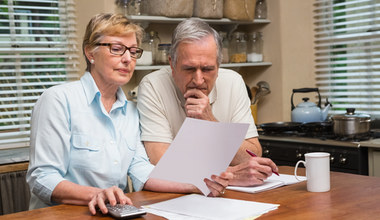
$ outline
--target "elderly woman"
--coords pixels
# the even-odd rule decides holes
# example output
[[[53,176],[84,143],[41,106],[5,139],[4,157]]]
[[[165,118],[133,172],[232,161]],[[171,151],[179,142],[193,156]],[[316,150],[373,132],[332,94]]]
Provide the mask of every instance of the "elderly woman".
[[[156,179],[147,179],[153,168],[140,141],[139,120],[136,108],[132,102],[128,102],[125,95],[120,87],[129,82],[133,74],[137,59],[141,57],[143,50],[138,47],[141,41],[143,30],[138,26],[129,22],[125,16],[110,14],[98,14],[91,19],[87,27],[83,42],[83,50],[87,64],[87,70],[79,81],[52,87],[44,92],[37,102],[34,108],[32,118],[30,161],[27,177],[27,181],[32,192],[30,204],[30,209],[38,208],[61,203],[67,204],[88,205],[92,214],[96,213],[95,207],[99,207],[103,213],[108,213],[105,203],[116,204],[132,204],[131,200],[123,192],[127,185],[127,174],[132,179],[134,190],[145,190],[187,193],[200,192],[194,185],[169,182]],[[205,182],[210,189],[212,196],[218,196],[228,184],[228,180],[232,177],[232,173],[226,172],[218,176],[212,176],[210,181],[206,178]]]

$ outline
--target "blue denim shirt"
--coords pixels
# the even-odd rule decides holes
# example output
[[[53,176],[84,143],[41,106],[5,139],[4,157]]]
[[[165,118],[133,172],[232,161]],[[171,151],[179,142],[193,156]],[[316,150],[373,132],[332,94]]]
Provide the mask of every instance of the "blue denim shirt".
[[[66,180],[82,185],[103,188],[107,188],[115,185],[122,189],[127,187],[127,174],[131,177],[134,189],[137,191],[142,189],[153,167],[150,163],[140,139],[139,119],[137,110],[133,102],[128,102],[121,88],[117,91],[117,100],[113,105],[111,110],[108,114],[101,102],[101,95],[90,73],[86,72],[79,81],[64,84],[52,87],[45,91],[36,104],[33,110],[31,125],[31,140],[29,168],[27,174],[27,181],[30,187],[31,193],[30,209],[39,208],[52,205],[51,196],[53,190],[61,181]]]

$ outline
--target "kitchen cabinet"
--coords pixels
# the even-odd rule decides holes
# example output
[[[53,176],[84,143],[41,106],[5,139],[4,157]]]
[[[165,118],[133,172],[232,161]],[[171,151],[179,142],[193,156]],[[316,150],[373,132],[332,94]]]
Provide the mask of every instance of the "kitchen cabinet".
[[[363,148],[368,148],[368,173],[371,177],[372,176],[380,177],[380,138],[375,138],[367,141],[364,141],[360,142],[360,147]]]
[[[232,32],[237,29],[239,25],[262,25],[269,24],[271,20],[263,19],[256,19],[253,21],[235,21],[225,18],[219,19],[201,19],[213,26],[218,26],[220,30],[222,30],[230,34]],[[133,21],[140,24],[142,27],[147,28],[151,24],[176,24],[188,18],[171,18],[163,16],[154,16],[136,15],[132,15],[127,17]],[[226,68],[234,68],[259,66],[271,66],[273,63],[266,61],[264,62],[258,62],[236,63],[227,63],[221,64],[221,67]],[[139,65],[141,66],[136,66],[135,70],[140,71],[142,70],[147,71],[151,70],[151,71],[159,69],[165,66],[163,65],[151,65],[147,66]]]
[[[369,171],[369,175],[372,176],[380,177],[380,145],[379,148],[369,148],[368,151],[368,155]]]

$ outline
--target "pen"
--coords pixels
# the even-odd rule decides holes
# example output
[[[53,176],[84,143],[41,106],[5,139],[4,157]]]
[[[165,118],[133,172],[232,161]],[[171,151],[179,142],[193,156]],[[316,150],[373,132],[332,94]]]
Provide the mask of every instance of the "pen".
[[[246,150],[246,151],[249,155],[253,157],[257,157],[257,155],[251,151],[247,149]],[[278,176],[279,176],[279,172],[278,174],[277,172],[272,170],[272,172],[276,174]]]

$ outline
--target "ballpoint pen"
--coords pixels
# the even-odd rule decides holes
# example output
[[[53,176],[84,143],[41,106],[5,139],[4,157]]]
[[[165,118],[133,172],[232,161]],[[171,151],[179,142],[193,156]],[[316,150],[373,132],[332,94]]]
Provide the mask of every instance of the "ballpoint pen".
[[[251,151],[247,149],[246,148],[246,152],[253,157],[257,157],[257,155]],[[279,176],[279,172],[278,174],[277,172],[272,170],[272,172],[276,174],[278,176]]]

